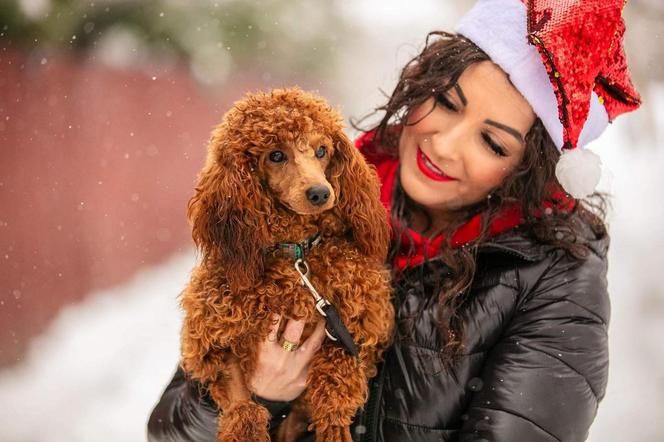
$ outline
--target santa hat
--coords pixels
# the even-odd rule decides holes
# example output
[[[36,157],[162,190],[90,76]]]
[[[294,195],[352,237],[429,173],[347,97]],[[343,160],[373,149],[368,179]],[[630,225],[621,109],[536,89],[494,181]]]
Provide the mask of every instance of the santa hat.
[[[576,198],[587,196],[595,190],[601,173],[599,156],[582,147],[599,136],[618,114],[634,110],[640,105],[640,98],[631,82],[622,43],[625,28],[622,16],[623,0],[480,0],[461,20],[455,31],[473,42],[509,75],[511,81],[529,103],[562,154],[556,168],[556,175],[564,190]]]

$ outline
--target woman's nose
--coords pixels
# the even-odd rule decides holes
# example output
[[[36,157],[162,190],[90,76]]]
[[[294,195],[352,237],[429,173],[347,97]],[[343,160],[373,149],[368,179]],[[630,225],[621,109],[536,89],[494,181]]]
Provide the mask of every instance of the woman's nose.
[[[453,162],[458,160],[463,146],[466,142],[464,132],[458,128],[449,128],[448,130],[437,132],[431,136],[432,155],[434,156],[433,160],[439,164],[442,162]]]

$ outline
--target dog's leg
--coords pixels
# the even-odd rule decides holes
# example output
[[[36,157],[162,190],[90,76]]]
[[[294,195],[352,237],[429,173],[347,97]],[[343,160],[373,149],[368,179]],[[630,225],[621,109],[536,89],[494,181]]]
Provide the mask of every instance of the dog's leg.
[[[268,429],[270,415],[267,409],[257,404],[251,400],[246,400],[233,403],[228,409],[223,411],[219,419],[217,442],[270,442],[270,437]]]
[[[318,352],[312,361],[308,378],[306,396],[311,408],[312,426],[316,429],[316,442],[352,442],[349,426],[356,412],[366,401],[368,390],[367,379],[361,359],[349,355],[342,347],[332,343],[326,343]]]
[[[220,405],[221,411],[218,423],[217,442],[269,442],[270,438],[268,429],[270,417],[268,410],[251,399],[250,393],[246,386],[245,379],[237,359],[231,356],[221,375],[220,380],[209,386],[210,395]]]

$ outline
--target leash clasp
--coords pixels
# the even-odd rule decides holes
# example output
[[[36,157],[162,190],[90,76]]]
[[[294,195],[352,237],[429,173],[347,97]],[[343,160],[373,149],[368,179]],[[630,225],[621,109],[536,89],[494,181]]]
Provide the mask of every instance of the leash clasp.
[[[319,313],[327,320],[327,315],[324,310],[325,305],[326,306],[331,304],[321,296],[320,296],[308,278],[310,271],[308,264],[301,257],[295,261],[294,267],[300,276],[302,285],[308,288],[315,300],[315,306]],[[325,330],[327,335],[331,340],[336,341],[337,339],[328,331],[326,326]]]

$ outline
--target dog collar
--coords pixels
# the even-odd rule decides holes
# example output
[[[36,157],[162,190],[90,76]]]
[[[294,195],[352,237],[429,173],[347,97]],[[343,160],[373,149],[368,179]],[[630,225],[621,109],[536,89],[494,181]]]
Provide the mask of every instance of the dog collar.
[[[296,243],[286,242],[278,243],[273,246],[263,249],[263,254],[274,252],[283,256],[289,257],[294,260],[303,259],[310,250],[320,242],[322,238],[319,233],[315,234],[302,242]]]

